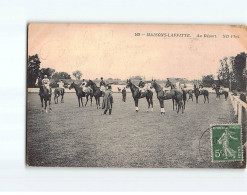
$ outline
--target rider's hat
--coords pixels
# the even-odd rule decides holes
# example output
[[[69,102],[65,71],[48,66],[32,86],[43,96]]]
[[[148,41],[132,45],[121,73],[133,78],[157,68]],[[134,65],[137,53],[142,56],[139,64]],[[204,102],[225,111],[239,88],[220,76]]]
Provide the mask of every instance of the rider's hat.
[[[47,75],[44,75],[44,78],[47,78]]]
[[[100,78],[103,79],[103,77]]]

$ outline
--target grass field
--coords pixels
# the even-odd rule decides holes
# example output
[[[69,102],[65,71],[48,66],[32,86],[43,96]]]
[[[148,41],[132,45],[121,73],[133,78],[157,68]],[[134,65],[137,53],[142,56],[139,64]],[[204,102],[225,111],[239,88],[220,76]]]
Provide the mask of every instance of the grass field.
[[[79,108],[76,96],[74,93],[65,94],[65,103],[55,105],[52,100],[52,111],[47,114],[42,112],[39,97],[37,93],[28,93],[27,112],[27,163],[31,166],[69,166],[92,167],[206,167],[226,167],[241,166],[237,163],[211,163],[210,148],[210,133],[208,129],[210,124],[223,123],[233,123],[233,109],[229,100],[225,102],[223,97],[218,101],[215,100],[215,94],[210,94],[210,103],[203,104],[203,97],[199,96],[199,104],[189,101],[186,105],[185,114],[178,113],[172,110],[172,100],[165,101],[166,116],[160,116],[160,107],[154,92],[154,111],[146,113],[147,105],[146,99],[141,99],[139,105],[139,113],[135,112],[134,102],[130,93],[127,94],[127,102],[121,102],[121,94],[117,93],[113,93],[114,101],[112,115],[103,115],[103,109],[97,110],[93,99],[93,106]]]

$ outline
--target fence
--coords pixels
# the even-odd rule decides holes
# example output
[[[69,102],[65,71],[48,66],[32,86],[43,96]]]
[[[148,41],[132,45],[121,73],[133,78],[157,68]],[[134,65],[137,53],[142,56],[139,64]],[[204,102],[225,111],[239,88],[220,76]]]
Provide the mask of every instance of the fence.
[[[247,104],[241,100],[240,99],[238,96],[234,96],[230,91],[229,96],[231,100],[231,102],[233,106],[235,114],[236,115],[238,116],[238,123],[246,123],[246,118]]]

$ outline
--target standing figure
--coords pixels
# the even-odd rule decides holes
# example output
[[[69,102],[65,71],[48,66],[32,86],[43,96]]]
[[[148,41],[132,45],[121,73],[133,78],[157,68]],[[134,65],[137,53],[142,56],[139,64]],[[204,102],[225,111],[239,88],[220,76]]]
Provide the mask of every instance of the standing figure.
[[[193,102],[193,95],[192,90],[190,90],[188,91],[189,97],[187,101],[189,101],[189,99],[192,99]]]
[[[122,101],[125,102],[126,100],[126,90],[124,86],[124,89],[122,91]]]
[[[111,91],[111,87],[112,86],[108,85],[106,90],[105,91],[104,97],[103,98],[102,109],[104,109],[104,114],[106,114],[109,109],[109,114],[110,116],[112,112],[113,96],[112,97],[113,92]]]

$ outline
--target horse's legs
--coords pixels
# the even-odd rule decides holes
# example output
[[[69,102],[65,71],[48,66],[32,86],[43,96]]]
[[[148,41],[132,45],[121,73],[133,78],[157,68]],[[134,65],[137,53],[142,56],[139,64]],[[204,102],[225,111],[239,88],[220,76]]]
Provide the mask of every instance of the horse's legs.
[[[79,98],[81,99],[81,102],[83,108],[83,97]]]
[[[185,108],[186,100],[184,100],[184,104],[183,105],[185,110]]]
[[[173,104],[173,112],[174,110],[174,98],[172,98]]]
[[[97,110],[98,108],[98,100],[96,96],[95,97],[96,104]]]
[[[161,98],[159,99],[161,111],[161,115],[164,114],[165,115],[164,102],[165,101]]]
[[[153,111],[153,96],[152,95],[150,99],[151,107],[152,105],[151,111]]]
[[[88,99],[88,95],[84,96],[86,97],[86,101],[85,106],[87,105]]]
[[[181,107],[180,102],[176,101],[176,102],[178,106],[177,111],[177,115],[179,113],[180,107],[180,105]]]
[[[63,98],[64,95],[61,95],[61,103],[64,103]]]
[[[135,109],[137,113],[139,111],[138,104],[138,98],[136,98],[135,101]]]
[[[196,103],[198,103],[198,97],[200,96],[196,96]]]
[[[91,102],[91,107],[92,105],[92,100],[93,96],[91,94],[90,98]]]
[[[42,109],[43,107],[43,97],[40,96],[41,103]]]
[[[78,95],[78,100],[79,106],[80,108],[80,97]]]
[[[204,95],[204,105],[206,101],[206,95]]]
[[[45,108],[46,114],[48,112],[47,107],[47,99],[43,100],[45,101]]]
[[[98,100],[99,108],[101,108],[100,101],[100,97],[99,95]]]
[[[148,97],[146,95],[146,99],[148,103],[148,108],[147,112],[149,112],[150,106],[150,102]]]

